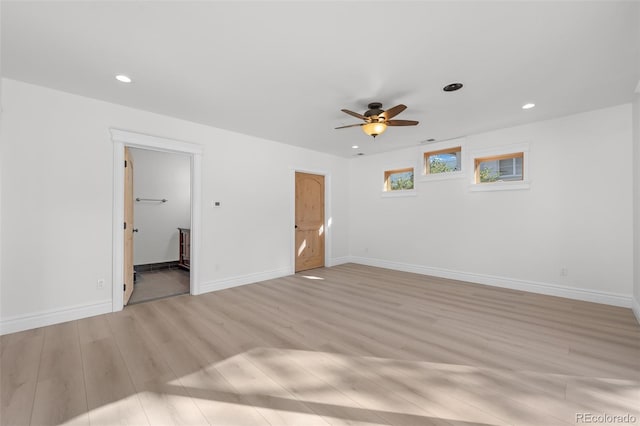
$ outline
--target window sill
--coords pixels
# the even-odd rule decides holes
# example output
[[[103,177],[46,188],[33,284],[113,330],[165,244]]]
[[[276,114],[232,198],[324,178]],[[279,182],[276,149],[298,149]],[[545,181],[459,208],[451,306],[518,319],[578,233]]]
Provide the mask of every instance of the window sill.
[[[490,183],[474,184],[470,185],[469,190],[473,192],[499,191],[512,190],[523,190],[530,189],[530,181],[521,181],[517,182],[496,182]]]
[[[414,188],[414,190],[405,190],[387,191],[383,191],[382,193],[382,197],[389,198],[404,197],[412,197],[417,195],[417,193]]]
[[[463,178],[465,177],[465,173],[462,171],[455,171],[451,172],[445,172],[441,173],[433,174],[422,175],[420,181],[422,182],[426,182],[443,180],[447,180]]]

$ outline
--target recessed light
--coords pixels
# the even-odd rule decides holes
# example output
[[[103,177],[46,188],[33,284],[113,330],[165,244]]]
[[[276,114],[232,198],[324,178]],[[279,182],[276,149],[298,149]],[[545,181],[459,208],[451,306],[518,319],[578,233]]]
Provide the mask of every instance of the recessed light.
[[[350,148],[354,149],[358,149],[360,147],[358,145],[354,145]]]
[[[522,109],[530,109],[535,107],[535,104],[533,103],[527,103],[522,106]]]
[[[131,83],[132,81],[132,79],[126,75],[120,74],[115,77],[118,81],[125,83]]]
[[[464,84],[457,82],[456,83],[452,83],[445,86],[443,89],[446,92],[451,92],[456,91],[462,88]]]

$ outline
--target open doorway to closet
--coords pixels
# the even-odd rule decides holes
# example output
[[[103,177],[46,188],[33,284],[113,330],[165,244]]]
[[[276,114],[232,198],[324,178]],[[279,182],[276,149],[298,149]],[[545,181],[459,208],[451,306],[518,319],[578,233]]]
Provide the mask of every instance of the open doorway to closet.
[[[199,285],[201,210],[202,165],[203,150],[201,145],[183,141],[111,128],[110,131],[113,144],[113,239],[113,284],[112,288],[114,312],[122,310],[124,305],[124,298],[128,278],[125,272],[125,238],[128,234],[128,229],[122,229],[125,222],[125,167],[123,167],[125,159],[125,148],[137,148],[171,154],[185,155],[190,161],[190,213],[189,270],[189,279],[190,295],[200,294]],[[128,227],[132,232],[131,236],[141,232],[134,223]],[[133,229],[138,229],[138,233],[133,233]],[[167,195],[159,198],[165,198],[170,201]]]
[[[125,274],[124,304],[133,304],[188,293],[190,289],[191,177],[191,159],[189,155],[138,148],[125,147],[125,201],[124,276]]]

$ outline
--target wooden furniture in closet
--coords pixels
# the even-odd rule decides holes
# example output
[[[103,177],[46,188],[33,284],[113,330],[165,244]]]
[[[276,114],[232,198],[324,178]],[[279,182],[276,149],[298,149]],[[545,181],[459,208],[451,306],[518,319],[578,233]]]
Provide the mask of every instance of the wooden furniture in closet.
[[[190,270],[190,229],[184,228],[178,228],[179,232],[179,266],[185,269]]]

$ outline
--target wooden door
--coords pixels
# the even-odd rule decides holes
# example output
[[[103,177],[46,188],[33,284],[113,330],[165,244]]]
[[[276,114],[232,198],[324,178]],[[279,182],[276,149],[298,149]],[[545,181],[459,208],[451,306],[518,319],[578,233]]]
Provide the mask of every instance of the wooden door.
[[[124,293],[123,304],[127,305],[133,291],[134,285],[133,247],[133,192],[133,162],[129,149],[125,147],[125,168],[124,209],[124,275],[123,279],[124,287]]]
[[[325,247],[324,206],[325,191],[324,186],[324,176],[305,173],[296,172],[295,177],[295,247],[296,253],[295,272],[321,267],[325,266]]]

